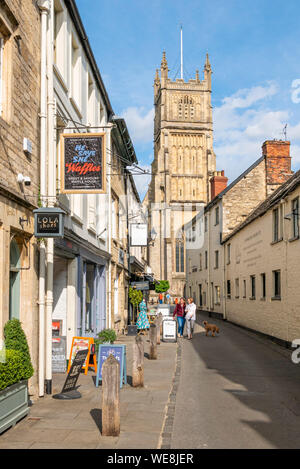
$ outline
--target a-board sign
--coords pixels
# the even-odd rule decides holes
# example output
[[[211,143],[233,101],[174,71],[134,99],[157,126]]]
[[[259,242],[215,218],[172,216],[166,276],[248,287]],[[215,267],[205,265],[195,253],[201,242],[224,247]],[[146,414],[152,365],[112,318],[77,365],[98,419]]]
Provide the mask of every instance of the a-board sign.
[[[56,337],[52,337],[52,369],[53,373],[65,373],[66,371],[66,337],[58,336]]]
[[[88,353],[86,359],[84,363],[83,368],[85,370],[85,374],[87,374],[88,370],[89,367],[94,368],[94,371],[97,372],[97,368],[96,357],[95,353],[92,357],[93,357],[93,364],[90,364],[91,351],[92,347],[94,344],[94,339],[90,337],[73,337],[72,342],[69,360],[68,369],[67,371],[69,372],[72,363],[78,351],[88,349]]]
[[[165,342],[177,342],[177,321],[171,317],[167,317],[163,319],[162,328],[162,340]]]
[[[61,134],[61,193],[105,193],[106,189],[106,166],[105,157],[106,153],[105,144],[105,133],[82,133],[78,134]]]
[[[98,371],[97,370],[96,384],[97,388],[99,385],[99,381],[102,380],[102,368],[103,364],[109,355],[113,355],[118,361],[120,365],[120,388],[122,388],[123,382],[127,385],[127,377],[126,354],[126,346],[122,344],[115,345],[111,344],[100,344],[99,346],[97,363]]]
[[[53,398],[58,399],[64,400],[71,399],[77,399],[81,397],[80,392],[75,389],[76,385],[84,363],[86,360],[88,352],[88,349],[84,349],[79,351],[78,351],[74,359],[63,387],[61,393],[53,395]]]

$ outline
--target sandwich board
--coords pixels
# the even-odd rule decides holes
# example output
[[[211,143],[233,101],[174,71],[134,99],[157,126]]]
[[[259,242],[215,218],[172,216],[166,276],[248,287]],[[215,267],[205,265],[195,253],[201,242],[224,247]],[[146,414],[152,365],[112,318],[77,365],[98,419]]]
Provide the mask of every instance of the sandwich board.
[[[67,372],[69,372],[72,363],[75,357],[77,352],[80,350],[88,349],[88,352],[83,368],[85,370],[85,374],[87,374],[89,368],[94,368],[95,373],[97,373],[97,369],[96,354],[93,354],[93,364],[90,364],[91,349],[94,344],[94,339],[90,337],[73,337],[68,366]]]
[[[102,366],[105,361],[109,356],[109,355],[113,355],[118,361],[120,366],[120,388],[122,388],[123,382],[127,385],[127,377],[126,354],[126,345],[120,344],[116,345],[110,344],[100,344],[99,346],[98,355],[97,366],[96,387],[100,386],[99,385],[99,381],[102,380]]]

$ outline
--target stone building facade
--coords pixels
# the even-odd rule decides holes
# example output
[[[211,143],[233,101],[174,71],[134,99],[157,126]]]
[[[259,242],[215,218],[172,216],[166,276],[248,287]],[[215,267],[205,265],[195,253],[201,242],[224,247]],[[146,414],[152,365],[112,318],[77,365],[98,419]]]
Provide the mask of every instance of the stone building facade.
[[[211,179],[211,193],[216,195],[205,207],[202,212],[185,226],[188,240],[187,255],[187,284],[186,295],[193,296],[200,309],[219,314],[223,316],[228,288],[233,288],[231,284],[227,286],[224,273],[230,254],[230,242],[222,245],[222,240],[231,233],[238,225],[244,221],[252,210],[285,181],[292,177],[290,151],[290,142],[276,141],[265,141],[262,147],[262,156],[233,182],[228,186],[224,174],[216,173]]]
[[[37,208],[39,195],[39,121],[38,117],[40,101],[40,16],[38,7],[30,0],[3,0],[0,4],[0,127],[0,339],[2,338],[4,325],[10,318],[18,318],[21,322],[27,337],[35,373],[30,382],[30,392],[35,393],[37,385],[38,337],[38,248],[34,233],[33,209]]]
[[[290,344],[294,340],[300,338],[300,321],[299,304],[300,300],[299,281],[300,267],[299,230],[300,171],[298,171],[285,183],[265,200],[229,235],[222,241],[226,253],[230,245],[230,257],[225,264],[225,283],[231,286],[230,292],[226,291],[225,304],[222,312],[225,319],[253,330],[258,331],[284,343]]]
[[[154,131],[154,160],[152,164],[152,178],[145,201],[151,218],[151,224],[158,235],[153,246],[149,246],[149,263],[157,280],[165,279],[170,281],[170,295],[180,297],[184,290],[186,274],[185,253],[185,238],[181,227],[196,214],[200,207],[209,201],[210,188],[209,180],[215,169],[215,156],[213,150],[213,137],[211,95],[211,67],[207,56],[204,71],[204,80],[200,80],[198,70],[195,77],[187,82],[182,79],[171,80],[168,76],[168,65],[164,52],[159,76],[158,69],[154,81],[154,102],[155,108]]]

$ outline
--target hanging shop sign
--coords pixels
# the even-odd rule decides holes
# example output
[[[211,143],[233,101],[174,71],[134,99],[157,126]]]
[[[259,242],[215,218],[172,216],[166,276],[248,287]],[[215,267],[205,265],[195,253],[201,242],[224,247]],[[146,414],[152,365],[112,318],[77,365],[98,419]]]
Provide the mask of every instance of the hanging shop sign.
[[[130,285],[131,287],[136,289],[137,290],[149,290],[149,287],[150,285],[148,281],[142,281],[138,282],[131,282]]]
[[[43,207],[32,211],[34,214],[34,235],[37,237],[64,237],[64,217],[65,213],[62,209],[55,207]]]
[[[148,225],[145,223],[131,223],[130,226],[130,244],[132,247],[137,246],[147,246],[148,244]]]
[[[83,350],[88,350],[87,356],[83,366],[84,371],[85,369],[85,374],[87,374],[89,368],[94,368],[94,371],[97,372],[96,354],[94,352],[94,339],[90,337],[73,337],[72,342],[69,361],[68,366],[68,373],[70,369],[73,362],[78,351]],[[92,359],[92,363],[90,363],[90,359]]]
[[[120,388],[122,388],[123,383],[127,385],[127,378],[126,355],[126,346],[120,344],[116,345],[108,344],[100,344],[99,347],[97,364],[98,368],[96,380],[96,387],[100,386],[99,385],[99,381],[102,380],[102,368],[103,364],[107,358],[111,355],[113,355],[119,363],[120,367]]]
[[[105,193],[106,189],[105,133],[82,133],[80,134],[61,134],[61,193]]]

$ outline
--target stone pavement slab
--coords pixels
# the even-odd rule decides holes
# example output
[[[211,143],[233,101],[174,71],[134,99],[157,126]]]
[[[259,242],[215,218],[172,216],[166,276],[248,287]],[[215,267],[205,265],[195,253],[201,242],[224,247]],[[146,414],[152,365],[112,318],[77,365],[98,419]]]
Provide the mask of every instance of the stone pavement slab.
[[[120,391],[121,431],[119,437],[102,437],[101,432],[101,415],[102,387],[95,388],[95,372],[89,371],[87,375],[81,374],[78,382],[82,398],[77,400],[69,401],[56,400],[47,395],[42,398],[36,400],[30,410],[29,416],[7,431],[0,436],[0,448],[60,449],[69,448],[87,449],[100,448],[110,449],[127,448],[140,448],[155,449],[159,446],[161,432],[165,416],[165,412],[175,368],[177,344],[162,342],[158,347],[158,360],[150,360],[146,357],[149,352],[149,343],[148,338],[144,336],[145,356],[144,366],[145,388],[131,388],[132,351],[134,337],[130,336],[119,337],[118,343],[126,344],[127,353],[127,367],[128,383]],[[66,377],[66,374],[55,374],[53,378],[53,394],[60,392]]]

